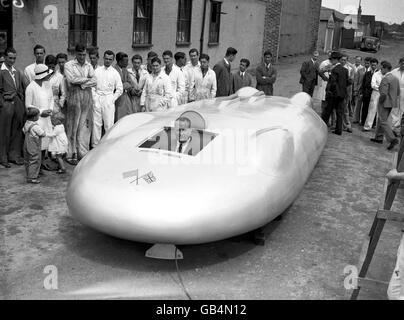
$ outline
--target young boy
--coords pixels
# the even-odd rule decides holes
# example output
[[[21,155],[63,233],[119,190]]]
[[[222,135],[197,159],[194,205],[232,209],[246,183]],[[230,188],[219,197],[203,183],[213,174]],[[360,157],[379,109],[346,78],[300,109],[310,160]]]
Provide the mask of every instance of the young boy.
[[[37,108],[28,108],[27,113],[27,121],[25,125],[23,130],[25,134],[24,149],[24,160],[26,169],[27,177],[27,183],[34,184],[40,184],[39,178],[38,180],[41,164],[41,148],[42,138],[46,137],[45,131],[41,128],[37,122],[39,120],[40,112]]]
[[[66,169],[64,163],[63,157],[67,154],[68,150],[68,139],[66,134],[65,129],[60,116],[52,116],[51,119],[53,130],[52,134],[48,135],[50,137],[50,141],[48,150],[51,154],[53,158],[56,158],[59,166],[57,173],[60,174],[66,174]]]

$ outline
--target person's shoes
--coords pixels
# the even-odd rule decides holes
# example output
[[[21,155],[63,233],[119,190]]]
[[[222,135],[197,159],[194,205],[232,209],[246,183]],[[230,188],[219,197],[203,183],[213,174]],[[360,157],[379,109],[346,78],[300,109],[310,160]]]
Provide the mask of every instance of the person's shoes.
[[[66,159],[66,162],[71,165],[74,166],[76,166],[78,164],[78,160],[76,159]]]
[[[396,145],[398,145],[399,141],[397,138],[393,140],[387,148],[387,150],[393,150]]]
[[[52,170],[48,165],[43,163],[41,166],[41,169],[47,171],[52,171]]]
[[[350,128],[349,128],[345,130],[349,133],[353,133],[352,129]]]
[[[14,164],[18,166],[20,166],[24,165],[24,161],[19,159],[17,160],[10,160],[9,162]]]
[[[371,130],[363,128],[362,131],[363,132],[370,132]]]
[[[37,179],[28,179],[27,182],[29,184],[40,184],[41,182]]]
[[[371,139],[370,140],[370,141],[375,143],[382,144],[383,144],[383,140],[380,140],[373,138]]]
[[[333,135],[334,134],[341,136],[342,136],[342,133],[341,132],[333,131]]]
[[[0,165],[6,168],[6,169],[10,169],[11,167],[11,165],[7,162],[1,162]]]

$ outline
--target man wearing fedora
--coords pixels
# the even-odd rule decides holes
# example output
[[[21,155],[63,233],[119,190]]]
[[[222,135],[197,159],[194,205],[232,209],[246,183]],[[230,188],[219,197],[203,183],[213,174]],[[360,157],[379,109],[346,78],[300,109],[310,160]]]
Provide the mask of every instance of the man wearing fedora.
[[[7,48],[5,51],[5,62],[2,64],[0,72],[0,165],[8,169],[11,167],[9,161],[19,166],[24,164],[22,157],[23,137],[23,130],[25,118],[24,96],[26,85],[26,81],[23,73],[14,67],[16,61],[17,53],[14,48]]]
[[[330,59],[332,64],[334,67],[331,72],[327,86],[326,91],[326,95],[327,105],[322,114],[322,118],[326,124],[328,122],[333,110],[336,110],[337,119],[336,123],[336,127],[334,133],[338,135],[342,135],[343,124],[344,100],[347,96],[347,87],[350,85],[351,81],[349,78],[348,70],[341,65],[340,61],[342,57],[342,54],[338,52],[332,52]]]

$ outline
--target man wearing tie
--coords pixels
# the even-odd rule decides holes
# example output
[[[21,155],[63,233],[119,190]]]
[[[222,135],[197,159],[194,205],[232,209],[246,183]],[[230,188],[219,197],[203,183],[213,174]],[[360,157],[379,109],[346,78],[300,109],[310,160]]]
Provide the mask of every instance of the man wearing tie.
[[[241,89],[241,88],[246,87],[252,86],[253,82],[253,80],[252,76],[248,73],[247,74],[247,70],[250,65],[250,61],[247,59],[243,58],[242,60],[241,58],[240,64],[239,71],[233,73],[232,89],[232,93],[234,93]]]
[[[300,72],[301,75],[300,84],[302,84],[302,91],[308,94],[312,97],[314,92],[315,87],[318,83],[319,67],[318,60],[319,56],[319,52],[315,51],[312,56],[312,58],[308,61],[303,62]]]
[[[200,152],[201,148],[197,141],[193,140],[192,133],[191,122],[187,117],[182,117],[177,119],[175,123],[175,133],[176,143],[172,144],[175,148],[173,151],[182,154],[193,156],[197,155]]]
[[[140,55],[137,54],[132,57],[133,68],[127,70],[134,84],[134,87],[131,93],[131,98],[133,106],[135,112],[141,112],[141,108],[140,101],[143,89],[147,75],[149,74],[148,71],[142,68],[142,64],[143,60]]]
[[[1,67],[0,76],[0,165],[8,169],[11,167],[9,161],[18,165],[24,165],[22,158],[23,136],[22,130],[24,126],[25,110],[25,91],[27,84],[24,75],[18,70],[14,69],[17,54],[14,48],[7,48],[5,51],[5,61]]]
[[[217,84],[217,90],[216,97],[226,97],[231,94],[232,84],[231,64],[235,59],[237,54],[237,50],[231,47],[227,49],[226,55],[223,60],[219,62],[215,65],[213,69],[216,74]]]
[[[262,91],[268,96],[273,96],[273,86],[277,79],[277,71],[271,63],[272,59],[272,54],[269,50],[264,53],[264,60],[261,65],[258,66],[256,70],[257,86],[257,90]]]

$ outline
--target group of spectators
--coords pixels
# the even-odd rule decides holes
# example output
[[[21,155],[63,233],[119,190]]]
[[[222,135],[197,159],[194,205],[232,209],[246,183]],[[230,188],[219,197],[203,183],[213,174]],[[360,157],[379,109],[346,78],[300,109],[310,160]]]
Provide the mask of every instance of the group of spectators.
[[[235,48],[228,48],[224,58],[211,68],[208,54],[200,54],[196,48],[189,51],[189,63],[184,52],[173,53],[167,49],[161,56],[154,52],[148,52],[146,64],[138,53],[132,57],[130,68],[128,54],[121,52],[115,54],[110,49],[103,53],[103,64],[99,65],[99,54],[97,50],[88,50],[83,44],[75,46],[75,58],[69,61],[67,54],[47,55],[45,47],[38,45],[34,47],[35,62],[25,68],[23,72],[14,67],[18,55],[14,48],[7,48],[4,54],[0,56],[0,166],[11,168],[10,162],[19,166],[25,164],[27,173],[27,183],[40,184],[39,176],[46,170],[55,171],[61,174],[66,173],[65,162],[75,166],[90,150],[98,145],[103,134],[109,131],[115,123],[125,116],[139,112],[163,112],[179,105],[201,100],[229,96],[244,87],[253,85],[253,76],[247,71],[251,62],[245,58],[240,60],[239,70],[232,72],[232,64],[238,53]],[[257,89],[273,96],[273,87],[278,74],[272,63],[272,53],[267,51],[261,64],[255,70]]]
[[[348,55],[337,51],[329,52],[329,59],[319,63],[319,53],[315,51],[310,61],[303,63],[301,70],[301,83],[304,91],[313,96],[315,86],[318,85],[318,97],[322,102],[322,119],[333,129],[335,134],[340,135],[345,131],[352,134],[352,123],[362,125],[362,131],[368,132],[375,128],[375,135],[370,141],[382,144],[384,137],[389,144],[387,148],[391,151],[399,142],[399,137],[401,133],[401,121],[404,111],[404,58],[400,58],[398,67],[394,69],[391,63],[387,61],[378,62],[377,58],[356,56],[354,63],[350,63]],[[317,81],[319,75],[321,83]]]

